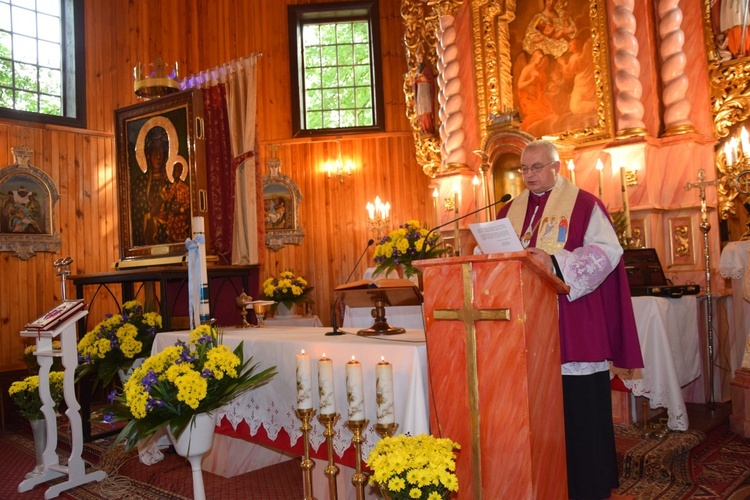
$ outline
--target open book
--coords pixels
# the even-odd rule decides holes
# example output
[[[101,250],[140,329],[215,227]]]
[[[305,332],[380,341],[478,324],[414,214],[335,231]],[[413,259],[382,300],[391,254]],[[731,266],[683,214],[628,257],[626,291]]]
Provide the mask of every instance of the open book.
[[[524,249],[508,218],[503,218],[493,221],[470,224],[468,225],[477,242],[483,254],[493,254],[511,252],[523,251]]]
[[[77,300],[67,300],[63,302],[33,321],[25,325],[26,329],[43,330],[51,330],[68,318],[86,306],[82,298]]]
[[[392,288],[415,287],[417,286],[410,280],[402,278],[378,278],[380,279],[370,280],[363,279],[340,285],[335,288],[335,291],[362,289],[373,288]]]

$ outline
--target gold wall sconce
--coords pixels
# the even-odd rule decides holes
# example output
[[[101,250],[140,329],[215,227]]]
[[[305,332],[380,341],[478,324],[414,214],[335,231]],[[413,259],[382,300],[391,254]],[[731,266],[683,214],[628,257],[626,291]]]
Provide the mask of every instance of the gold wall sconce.
[[[342,159],[341,150],[340,138],[336,140],[337,146],[337,157],[335,160],[326,162],[324,166],[324,170],[329,179],[335,175],[341,184],[343,184],[345,179],[351,176],[354,169],[354,163],[350,160],[345,161]]]

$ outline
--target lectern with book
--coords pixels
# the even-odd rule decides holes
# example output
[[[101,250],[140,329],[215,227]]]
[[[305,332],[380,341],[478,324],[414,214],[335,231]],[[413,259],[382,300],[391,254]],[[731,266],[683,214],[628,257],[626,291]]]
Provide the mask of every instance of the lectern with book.
[[[462,445],[457,460],[457,474],[460,485],[460,498],[476,499],[523,498],[567,499],[566,465],[558,327],[557,294],[568,293],[568,287],[534,260],[526,251],[509,253],[424,260],[414,263],[423,272],[425,315],[431,403],[431,427],[433,435],[450,438]]]
[[[422,295],[419,289],[410,280],[398,278],[382,278],[373,281],[362,280],[337,286],[335,291],[343,303],[351,307],[375,307],[372,311],[373,325],[369,328],[359,330],[356,334],[365,336],[376,335],[389,335],[405,333],[405,328],[389,325],[385,315],[385,306],[403,306],[420,305],[422,301]]]

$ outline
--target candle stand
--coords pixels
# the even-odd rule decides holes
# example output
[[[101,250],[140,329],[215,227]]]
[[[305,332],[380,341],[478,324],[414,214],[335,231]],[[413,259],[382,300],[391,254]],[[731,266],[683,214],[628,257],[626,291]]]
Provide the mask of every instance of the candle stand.
[[[392,437],[398,429],[399,425],[398,423],[382,424],[376,423],[373,427],[376,432],[380,437],[381,439],[387,437]]]
[[[365,418],[364,420],[347,420],[346,425],[353,435],[352,442],[355,447],[355,457],[356,471],[352,478],[352,482],[356,489],[356,500],[365,500],[364,488],[368,478],[362,469],[362,451],[361,447],[364,440],[362,433],[369,423]]]
[[[325,428],[324,435],[326,439],[328,456],[328,464],[324,470],[324,474],[328,478],[329,486],[329,500],[338,500],[337,489],[337,476],[340,470],[334,461],[333,436],[336,434],[334,428],[340,417],[340,413],[327,414],[329,415],[319,414],[318,419]]]
[[[296,409],[295,413],[297,417],[302,423],[301,430],[303,434],[304,452],[304,456],[301,462],[301,467],[303,471],[304,500],[314,500],[312,485],[312,470],[316,464],[310,457],[309,447],[310,443],[309,438],[309,432],[312,427],[310,423],[316,412],[316,409]]]

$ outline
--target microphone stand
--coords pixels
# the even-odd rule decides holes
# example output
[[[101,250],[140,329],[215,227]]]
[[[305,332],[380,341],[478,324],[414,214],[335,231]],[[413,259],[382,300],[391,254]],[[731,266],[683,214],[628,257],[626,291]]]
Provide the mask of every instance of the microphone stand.
[[[444,223],[430,229],[425,237],[425,242],[423,246],[422,251],[420,255],[420,260],[423,259],[426,253],[429,240],[429,238],[434,231],[441,228],[457,222],[465,218],[480,212],[488,209],[498,204],[507,202],[511,199],[511,195],[506,193],[497,201],[486,206],[468,213]]]
[[[339,329],[337,323],[336,307],[340,300],[340,296],[334,300],[331,311],[332,313],[332,331],[325,333],[326,336],[334,336],[348,334],[350,333]],[[370,239],[366,247],[356,262],[355,265],[346,280],[344,284],[348,284],[353,275],[357,268],[367,251],[374,243],[374,239]]]

